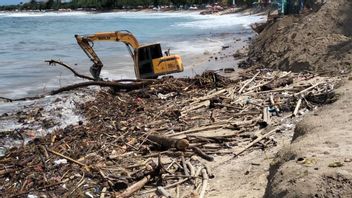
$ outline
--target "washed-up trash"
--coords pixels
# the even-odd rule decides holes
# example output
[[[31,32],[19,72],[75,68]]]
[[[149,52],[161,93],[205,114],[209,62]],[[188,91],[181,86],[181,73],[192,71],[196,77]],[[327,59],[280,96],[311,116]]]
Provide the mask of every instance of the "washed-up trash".
[[[226,46],[222,46],[222,50],[224,50],[230,47],[229,45],[224,45]]]
[[[342,162],[337,162],[339,161],[331,163],[328,165],[328,167],[335,168],[344,166]]]
[[[313,158],[298,158],[296,162],[299,164],[301,164],[308,167],[315,165],[317,162],[317,160]]]
[[[0,157],[1,157],[5,156],[6,150],[6,148],[2,147],[0,147]]]
[[[85,195],[89,197],[94,198],[94,196],[89,192],[85,192]]]
[[[66,164],[67,164],[67,160],[65,159],[58,159],[60,160],[56,160],[54,161],[55,165]]]
[[[38,196],[34,195],[28,194],[27,198],[38,198]]]
[[[176,93],[174,92],[170,92],[172,93],[164,94],[159,93],[157,94],[159,99],[161,99],[165,100],[176,95]]]

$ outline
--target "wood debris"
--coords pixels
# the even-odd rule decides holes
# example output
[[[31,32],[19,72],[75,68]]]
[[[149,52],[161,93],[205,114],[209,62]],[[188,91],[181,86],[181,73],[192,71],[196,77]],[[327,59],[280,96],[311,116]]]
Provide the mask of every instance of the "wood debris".
[[[263,144],[273,146],[268,137],[283,129],[282,122],[284,118],[289,119],[292,115],[299,116],[300,112],[321,104],[322,97],[334,97],[333,92],[338,79],[321,77],[306,73],[271,72],[272,71],[248,71],[242,74],[239,80],[234,81],[210,71],[193,78],[166,78],[150,81],[141,87],[125,91],[103,88],[96,96],[95,100],[83,104],[80,108],[86,120],[79,125],[71,125],[63,129],[59,129],[43,137],[36,138],[21,147],[9,150],[0,160],[0,195],[18,197],[25,195],[56,197],[68,196],[73,197],[91,196],[96,197],[111,197],[148,196],[151,192],[168,197],[187,196],[185,186],[193,186],[193,193],[205,198],[208,184],[214,176],[206,162],[216,160],[216,155],[230,155],[237,157]]]

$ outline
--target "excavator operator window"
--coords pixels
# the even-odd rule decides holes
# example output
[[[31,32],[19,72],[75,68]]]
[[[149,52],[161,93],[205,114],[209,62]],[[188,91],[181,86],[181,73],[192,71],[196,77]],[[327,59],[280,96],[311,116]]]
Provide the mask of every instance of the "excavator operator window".
[[[139,48],[138,51],[138,65],[140,72],[141,75],[153,73],[152,58],[151,60],[150,51],[147,49],[149,48]]]
[[[151,53],[152,59],[154,59],[162,57],[162,52],[160,44],[157,44],[149,46],[150,51]]]
[[[158,58],[162,57],[162,53],[161,49],[160,44],[156,44],[154,45],[150,45],[142,47],[138,49],[138,65],[141,76],[153,76],[153,65],[152,60]]]

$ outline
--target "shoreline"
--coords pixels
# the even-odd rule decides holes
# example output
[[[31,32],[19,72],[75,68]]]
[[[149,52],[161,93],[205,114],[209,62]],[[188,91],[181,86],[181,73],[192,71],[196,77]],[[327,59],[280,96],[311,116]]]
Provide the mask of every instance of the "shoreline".
[[[211,28],[203,33],[185,33],[186,36],[178,36],[174,39],[168,40],[164,38],[160,41],[164,49],[171,48],[172,53],[179,54],[183,57],[186,68],[187,71],[181,74],[177,74],[178,77],[193,75],[192,68],[197,69],[196,73],[201,73],[202,67],[195,67],[195,65],[207,65],[203,68],[209,68],[209,62],[213,62],[214,58],[215,57],[223,59],[224,55],[218,54],[214,54],[222,51],[221,49],[223,45],[228,45],[227,43],[235,42],[232,37],[241,37],[241,40],[248,39],[244,37],[251,37],[249,28],[246,22],[239,22],[245,24],[234,25],[235,29],[231,32],[228,25],[221,26],[220,29],[224,29],[224,33],[220,33],[215,28],[213,33]],[[63,86],[67,85],[71,82],[78,82],[72,78],[70,73],[64,72],[62,77],[55,76],[55,72],[60,75],[61,69],[53,68],[53,74],[48,75],[54,77],[49,80],[44,75],[40,83],[41,78],[38,78],[35,89],[33,90],[28,86],[24,86],[21,92],[18,91],[19,97],[16,92],[10,90],[6,92],[6,88],[4,87],[2,96],[11,98],[22,97],[33,95],[40,94],[45,90],[57,88],[59,85]],[[116,55],[110,55],[103,57],[102,55],[105,66],[103,70],[104,77],[118,80],[122,78],[134,78],[133,73],[130,69],[130,61],[129,57]],[[74,49],[77,47],[71,47],[71,52],[75,55],[70,55],[65,58],[64,51],[58,49],[59,56],[57,58],[51,53],[46,58],[52,57],[61,60],[70,65],[75,65],[74,67],[87,75],[89,75],[87,66],[91,64],[81,53],[80,49]],[[188,32],[190,28],[189,26],[197,23],[197,19],[202,22],[197,27],[197,31],[207,25],[207,17],[199,19],[196,16],[193,20],[193,14],[191,15],[192,21],[188,24],[174,24],[175,28],[179,25],[181,29],[184,29]],[[34,65],[38,65],[41,67],[46,67],[46,64],[42,63],[43,57],[42,59],[34,58],[27,64]],[[249,21],[264,20],[256,16],[254,17],[249,17]],[[15,63],[17,67],[21,67],[22,62],[17,63],[14,57],[11,61]],[[73,39],[69,38],[66,45],[73,45],[74,43]],[[98,18],[103,21],[105,17],[111,18],[116,16],[102,16]],[[214,16],[214,22],[218,21],[223,19]],[[118,49],[117,53],[125,53],[124,49]],[[46,73],[50,72],[51,69],[43,68]],[[21,88],[19,83],[15,82],[14,83],[17,87]],[[236,41],[240,48],[244,45]],[[52,46],[45,47],[53,51]],[[120,58],[121,64],[118,64],[117,58]],[[32,79],[27,78],[28,82],[33,82]],[[146,41],[140,40],[146,43],[154,41]],[[157,37],[154,42],[159,42]],[[32,20],[41,20],[40,18],[34,19]],[[209,61],[210,56],[214,57]],[[242,19],[246,21],[246,16]],[[208,56],[203,54],[212,54]],[[123,75],[125,71],[127,75]],[[129,18],[131,14],[126,18]],[[238,50],[234,48],[234,51]],[[218,67],[214,69],[220,69]]]
[[[232,56],[237,52],[248,48],[250,42],[247,38],[253,36],[254,33],[247,33],[222,33],[218,35],[213,35],[212,39],[216,39],[219,43],[216,48],[212,50],[204,49],[204,53],[196,53],[185,56],[184,62],[191,62],[191,65],[187,65],[184,72],[171,75],[177,78],[194,78],[194,76],[199,75],[208,70],[216,72],[226,76],[226,74],[222,71],[227,70],[234,74],[233,72],[238,73],[237,63],[244,59]],[[61,104],[61,100],[71,101],[80,105],[84,103],[78,98],[75,99],[75,92],[69,92],[52,96],[48,96],[44,98],[32,101],[22,101],[10,103],[2,102],[0,101],[0,125],[3,125],[5,131],[18,130],[23,127],[23,126],[14,119],[7,120],[5,115],[13,115],[17,112],[31,112],[32,110],[45,108],[47,105],[55,107],[53,109],[49,109],[43,114],[51,115],[49,114],[55,115],[55,108],[64,109],[71,108],[65,104]],[[60,113],[56,116],[48,116],[47,118],[56,122],[54,123],[68,123],[59,128],[65,127],[71,124],[77,124],[77,120],[76,117],[81,117],[80,113],[75,113],[74,109],[67,118],[60,118]],[[39,123],[30,124],[30,128],[34,128],[40,131],[48,131],[43,134],[47,134],[59,127],[57,127],[46,129]],[[83,88],[77,92],[85,97],[89,94],[93,94],[98,88]],[[84,101],[94,100],[93,96],[83,100]],[[19,146],[23,143],[16,143],[12,146]],[[241,52],[243,57],[247,50]],[[74,117],[76,118],[72,120],[69,116]],[[4,145],[9,145],[9,143],[4,143]],[[226,49],[222,49],[225,45]],[[26,142],[30,140],[27,138]],[[37,134],[31,134],[35,136]]]
[[[50,10],[11,10],[13,11],[0,10],[0,14],[3,13],[54,13],[61,14],[78,12],[94,14],[109,13],[182,13],[188,14],[191,13],[196,13],[200,15],[216,15],[237,14],[250,14],[251,10],[253,10],[253,8],[238,7],[235,8],[228,8],[223,10],[217,11],[212,12],[212,13],[206,13],[206,12],[210,10],[208,9],[186,10],[164,10],[142,9],[123,9],[101,10],[72,10],[68,11]],[[207,14],[201,14],[203,13]]]

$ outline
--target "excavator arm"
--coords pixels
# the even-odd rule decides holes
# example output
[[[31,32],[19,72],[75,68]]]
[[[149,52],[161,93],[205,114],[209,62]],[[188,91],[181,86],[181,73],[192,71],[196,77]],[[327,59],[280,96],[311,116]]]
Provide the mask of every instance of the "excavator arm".
[[[100,73],[103,66],[103,64],[100,59],[95,52],[93,48],[95,40],[96,41],[112,41],[121,42],[125,43],[132,58],[135,64],[136,64],[137,59],[136,61],[135,53],[136,55],[136,50],[139,46],[139,44],[137,40],[133,35],[133,34],[128,31],[119,31],[115,32],[104,32],[88,35],[83,36],[77,35],[75,35],[77,42],[93,63],[93,64],[90,69],[92,76],[97,80],[101,79],[100,78]]]

